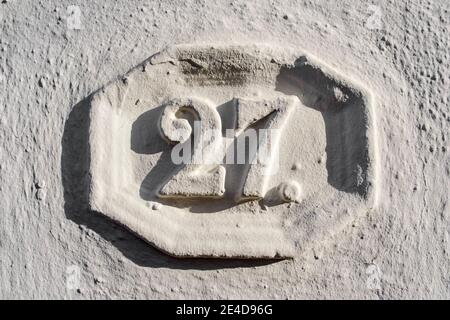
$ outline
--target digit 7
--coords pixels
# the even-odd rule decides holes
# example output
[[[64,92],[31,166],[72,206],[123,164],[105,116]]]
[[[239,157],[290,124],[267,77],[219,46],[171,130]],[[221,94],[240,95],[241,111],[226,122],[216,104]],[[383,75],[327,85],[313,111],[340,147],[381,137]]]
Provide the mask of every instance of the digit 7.
[[[238,163],[243,163],[242,158],[246,155],[245,140],[248,136],[250,142],[249,159],[248,171],[241,188],[241,194],[239,200],[244,200],[259,199],[264,197],[267,190],[267,184],[269,175],[274,174],[278,167],[279,151],[279,142],[283,128],[298,100],[297,96],[281,96],[271,100],[236,99],[236,136],[240,135],[237,140],[237,159]],[[266,118],[266,124],[264,129],[259,129],[257,133],[251,129],[247,129],[244,133],[244,129]]]

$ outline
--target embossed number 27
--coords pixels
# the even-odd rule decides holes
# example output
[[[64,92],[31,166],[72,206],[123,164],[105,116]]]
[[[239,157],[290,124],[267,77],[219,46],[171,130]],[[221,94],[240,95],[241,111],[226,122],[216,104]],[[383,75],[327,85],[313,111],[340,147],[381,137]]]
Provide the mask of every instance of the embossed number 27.
[[[213,104],[206,100],[193,97],[175,99],[166,104],[160,119],[160,130],[162,137],[172,144],[193,144],[192,151],[192,161],[184,166],[162,185],[159,192],[159,197],[172,198],[202,198],[206,197],[221,198],[225,195],[225,179],[226,171],[223,165],[213,160],[223,156],[222,122],[219,114]],[[278,144],[283,126],[299,98],[292,96],[279,96],[272,99],[264,99],[258,100],[237,98],[233,99],[235,138],[245,131],[250,126],[264,119],[265,127],[264,134],[260,134],[255,145],[250,145],[248,149],[259,150],[270,150],[264,154],[264,159],[260,158],[262,152],[255,152],[249,155],[249,164],[247,175],[235,189],[240,189],[240,200],[263,198],[266,192],[268,176],[271,171],[278,152]],[[190,122],[179,115],[188,113],[194,120],[194,127],[197,126],[194,131]],[[200,135],[201,139],[192,135],[193,131]],[[250,140],[250,144],[255,144],[255,140]],[[212,132],[220,133],[218,135],[210,134]],[[189,137],[194,136],[193,143]]]

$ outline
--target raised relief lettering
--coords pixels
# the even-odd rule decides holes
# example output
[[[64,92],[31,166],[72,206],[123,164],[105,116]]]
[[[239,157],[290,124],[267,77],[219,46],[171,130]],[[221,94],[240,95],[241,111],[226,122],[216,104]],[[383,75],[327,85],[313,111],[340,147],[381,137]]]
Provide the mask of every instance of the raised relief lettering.
[[[177,257],[201,257],[277,259],[297,256],[312,244],[322,241],[374,207],[377,199],[377,159],[375,109],[376,104],[371,92],[353,77],[348,77],[298,49],[250,45],[184,45],[171,47],[154,55],[120,79],[110,84],[90,97],[88,142],[86,146],[90,180],[88,188],[90,208],[121,224],[161,251]]]
[[[178,165],[184,162],[185,166],[174,175],[160,190],[160,196],[165,197],[221,197],[225,192],[225,168],[217,162],[221,151],[221,119],[215,108],[210,102],[197,98],[173,99],[164,108],[160,122],[161,135],[170,143],[177,143],[172,153],[172,160]]]

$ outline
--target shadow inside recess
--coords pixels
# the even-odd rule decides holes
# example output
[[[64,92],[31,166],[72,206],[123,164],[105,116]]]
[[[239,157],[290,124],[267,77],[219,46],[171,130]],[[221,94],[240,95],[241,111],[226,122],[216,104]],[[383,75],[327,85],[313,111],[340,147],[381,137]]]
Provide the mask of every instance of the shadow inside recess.
[[[276,79],[276,90],[285,94],[297,96],[304,106],[315,110],[321,113],[325,125],[326,141],[326,166],[329,184],[337,190],[348,193],[356,193],[365,198],[368,192],[369,184],[367,175],[369,163],[368,135],[367,134],[368,120],[363,98],[360,92],[333,78],[314,65],[309,63],[306,57],[301,57],[295,61],[294,65],[285,65],[281,67]],[[343,100],[337,99],[336,92],[347,98]]]
[[[366,174],[369,162],[366,129],[368,122],[364,109],[362,98],[344,85],[335,81],[319,69],[307,63],[306,58],[299,58],[293,66],[281,66],[279,73],[276,77],[276,90],[286,94],[298,96],[305,106],[320,111],[325,122],[328,184],[341,191],[366,195],[368,187]],[[140,266],[160,268],[210,270],[228,268],[248,268],[270,264],[281,260],[237,259],[211,259],[175,258],[162,253],[111,220],[95,212],[90,211],[88,203],[90,155],[89,144],[89,120],[90,96],[74,106],[65,124],[62,142],[61,168],[64,193],[64,209],[67,218],[94,231],[117,248],[124,256]],[[159,166],[169,166],[163,170],[176,171],[170,160],[170,147],[159,138],[148,139],[155,134],[156,122],[161,109],[157,108],[142,114],[133,125],[131,136],[131,149],[138,153],[145,154],[162,153]],[[156,170],[152,177],[152,171],[144,180],[141,187],[141,196],[144,200],[150,188],[154,187],[154,179],[160,179]],[[335,100],[334,89],[339,88],[348,98],[345,104]],[[223,210],[236,204],[226,201],[221,204]],[[219,212],[221,207],[215,207]]]
[[[66,217],[78,225],[83,226],[95,232],[113,245],[128,259],[140,266],[158,268],[209,270],[232,268],[251,268],[271,264],[281,260],[237,259],[176,258],[164,254],[136,236],[127,229],[117,224],[99,213],[89,210],[89,173],[90,161],[89,138],[89,120],[90,96],[73,106],[65,125],[62,140],[61,172],[64,191],[64,209]]]

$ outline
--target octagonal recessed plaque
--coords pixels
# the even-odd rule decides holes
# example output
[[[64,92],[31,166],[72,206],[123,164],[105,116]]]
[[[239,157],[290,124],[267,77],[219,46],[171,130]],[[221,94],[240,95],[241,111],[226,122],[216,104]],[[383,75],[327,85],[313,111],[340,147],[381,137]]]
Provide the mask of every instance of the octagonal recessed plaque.
[[[306,54],[292,49],[280,49],[267,46],[182,45],[173,47],[156,54],[121,78],[113,82],[92,96],[90,114],[90,207],[120,223],[157,248],[171,255],[183,257],[218,257],[275,258],[292,257],[313,242],[322,240],[374,206],[375,202],[375,144],[373,102],[370,93],[360,85]]]

